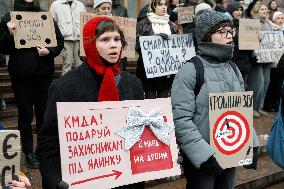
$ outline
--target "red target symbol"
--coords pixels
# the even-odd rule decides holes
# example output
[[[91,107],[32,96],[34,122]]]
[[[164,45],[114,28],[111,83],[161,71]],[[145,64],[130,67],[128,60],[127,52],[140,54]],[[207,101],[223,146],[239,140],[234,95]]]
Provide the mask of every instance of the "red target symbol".
[[[248,140],[250,136],[250,128],[248,123],[245,117],[239,113],[235,111],[228,111],[224,113],[217,119],[217,120],[214,126],[213,131],[213,140],[215,145],[220,152],[226,155],[230,155],[234,154],[242,149],[248,141]]]

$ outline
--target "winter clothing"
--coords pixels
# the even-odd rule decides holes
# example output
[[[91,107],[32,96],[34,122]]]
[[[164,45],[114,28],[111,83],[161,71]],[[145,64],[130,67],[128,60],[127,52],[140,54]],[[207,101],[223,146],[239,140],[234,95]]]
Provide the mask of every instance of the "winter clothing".
[[[275,22],[276,18],[279,16],[283,16],[283,13],[281,11],[277,11],[273,14],[272,21]]]
[[[152,25],[152,27],[154,34],[157,34],[164,33],[168,35],[171,35],[171,31],[169,23],[169,15],[161,16],[155,15],[157,14],[150,12],[152,13],[148,13],[147,16]]]
[[[226,9],[228,13],[232,14],[235,10],[241,8],[239,9],[243,9],[242,5],[238,2],[235,1],[235,2],[230,3],[227,7],[227,9]]]
[[[57,22],[61,32],[64,38],[64,40],[79,41],[80,39],[80,13],[83,12],[87,12],[83,3],[78,0],[73,0],[71,6],[70,6],[66,0],[57,0],[52,3],[50,8],[50,12],[51,12],[56,22]]]
[[[45,121],[42,129],[40,130],[39,135],[37,153],[41,161],[40,169],[43,180],[43,189],[54,189],[61,180],[61,172],[60,151],[58,131],[58,126],[56,110],[56,102],[97,102],[103,100],[115,100],[113,92],[113,87],[118,90],[119,100],[142,100],[144,97],[142,85],[139,79],[128,73],[124,72],[115,71],[117,65],[108,63],[100,57],[96,48],[95,41],[89,39],[94,37],[96,26],[102,21],[111,19],[104,17],[98,17],[87,22],[83,30],[84,36],[84,46],[88,62],[69,72],[59,79],[54,81],[50,86],[46,112],[45,117]],[[144,188],[144,183],[135,184],[121,187],[118,188]],[[109,97],[103,96],[104,98],[100,97],[107,94],[103,86],[110,86]],[[115,70],[111,68],[115,66]],[[115,82],[115,86],[111,85]]]
[[[106,66],[106,64],[102,61],[100,56],[97,50],[95,42],[89,42],[95,38],[95,34],[96,28],[99,23],[104,20],[108,20],[113,22],[113,20],[107,17],[99,17],[99,18],[88,21],[85,25],[83,31],[83,42],[86,55],[88,64],[93,70],[95,70],[98,75],[103,76],[103,79],[100,88],[99,92],[98,101],[118,101],[119,97],[118,90],[115,83],[114,76],[116,76],[120,74],[120,72],[119,68],[117,64],[110,66]],[[119,58],[119,62],[120,64],[120,60],[122,52],[120,52]]]
[[[195,8],[195,13],[196,15],[199,11],[204,10],[211,10],[212,12],[212,8],[209,4],[205,3],[202,3],[198,4]]]
[[[254,107],[255,111],[263,108],[264,101],[269,84],[270,80],[270,69],[271,63],[263,62],[261,63],[252,63],[250,72],[248,75],[248,90],[250,90],[254,92],[253,99]],[[251,11],[252,17],[256,19],[260,19],[260,31],[272,31],[272,27],[269,20],[265,17],[260,17],[257,15],[253,14],[253,11]]]
[[[33,106],[35,110],[36,120],[36,132],[41,128],[43,121],[43,116],[45,108],[48,88],[52,79],[52,75],[54,72],[54,59],[61,51],[63,47],[63,38],[56,23],[54,22],[57,45],[57,47],[47,48],[50,53],[45,56],[39,56],[37,49],[35,47],[31,48],[19,49],[15,49],[14,39],[7,27],[7,23],[11,20],[10,13],[7,13],[0,23],[0,53],[6,54],[10,55],[8,66],[9,73],[11,77],[12,85],[18,110],[18,125],[21,135],[21,140],[23,152],[26,154],[33,151],[32,130],[31,123],[33,119]],[[33,3],[27,3],[23,0],[15,0],[14,9],[16,11],[40,11],[39,7],[33,5]]]
[[[113,12],[115,16],[126,17],[128,17],[128,12],[126,8],[126,7],[121,4],[120,0],[115,0],[114,2],[113,0],[112,7],[112,12]]]
[[[95,9],[100,5],[103,3],[108,3],[112,4],[112,1],[110,0],[94,0],[93,9]]]
[[[213,28],[222,23],[231,21],[225,14],[218,12],[207,10],[203,10],[198,13],[195,20],[196,30],[196,37],[198,42],[202,42],[206,36]],[[210,22],[207,21],[210,20]]]
[[[65,53],[63,55],[63,59],[62,76],[66,73],[71,70],[73,61],[74,59],[75,67],[78,67],[82,63],[79,57],[80,41],[80,13],[85,12],[87,12],[83,3],[78,0],[73,0],[70,5],[66,0],[57,0],[52,3],[50,8],[50,12],[51,12],[56,22],[58,22],[58,25],[63,36],[65,41],[64,44]]]
[[[155,34],[153,30],[152,24],[149,19],[148,16],[137,23],[136,32],[136,50],[139,54],[139,57],[137,61],[136,76],[140,78],[142,82],[145,92],[154,90],[161,91],[166,88],[170,89],[172,81],[173,78],[167,78],[167,76],[154,78],[148,79],[145,72],[140,46],[139,39],[140,36],[150,36]],[[168,20],[168,22],[171,32],[171,34],[175,34],[178,33],[178,29],[176,25]],[[152,95],[152,98],[155,98],[156,95]]]
[[[217,188],[224,189],[233,189],[234,182],[235,168],[231,168],[223,170],[214,158],[215,151],[210,147],[209,124],[209,93],[217,93],[240,92],[244,91],[244,83],[240,72],[237,68],[236,73],[229,63],[232,59],[234,45],[218,44],[210,42],[199,42],[199,48],[198,55],[204,67],[204,82],[200,90],[198,95],[195,95],[195,89],[197,81],[197,73],[192,63],[188,63],[183,66],[176,75],[173,84],[171,93],[173,116],[175,127],[176,138],[184,159],[183,165],[187,184],[186,188],[205,189]],[[224,16],[219,13],[210,12],[205,10],[197,14],[196,30],[206,33],[211,33],[210,29],[206,30],[204,26],[210,25],[211,30],[221,23],[219,22]],[[254,146],[260,146],[256,137],[254,137]],[[207,16],[210,15],[215,19],[215,25],[209,23],[213,21]],[[253,129],[254,136],[257,135]]]

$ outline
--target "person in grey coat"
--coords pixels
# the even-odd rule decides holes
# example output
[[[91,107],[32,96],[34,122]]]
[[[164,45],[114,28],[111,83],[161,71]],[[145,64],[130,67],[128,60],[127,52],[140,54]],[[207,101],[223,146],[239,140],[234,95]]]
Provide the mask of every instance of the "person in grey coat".
[[[216,93],[239,92],[244,91],[244,84],[240,71],[236,68],[236,74],[230,63],[233,53],[234,46],[233,41],[234,32],[232,23],[230,23],[230,19],[225,14],[208,10],[204,10],[197,13],[195,22],[196,26],[196,34],[198,45],[198,57],[202,62],[204,69],[204,82],[197,96],[195,96],[196,74],[194,64],[190,63],[185,64],[178,72],[174,80],[171,92],[172,105],[175,128],[175,132],[178,144],[180,148],[183,159],[182,165],[184,169],[184,174],[187,181],[186,189],[211,189],[215,188],[222,189],[233,189],[234,185],[235,168],[222,169],[213,155],[216,154],[209,144],[210,139],[209,134],[209,93]],[[254,159],[254,164],[250,168],[256,168],[256,159]],[[259,145],[257,140],[253,142],[255,146]]]

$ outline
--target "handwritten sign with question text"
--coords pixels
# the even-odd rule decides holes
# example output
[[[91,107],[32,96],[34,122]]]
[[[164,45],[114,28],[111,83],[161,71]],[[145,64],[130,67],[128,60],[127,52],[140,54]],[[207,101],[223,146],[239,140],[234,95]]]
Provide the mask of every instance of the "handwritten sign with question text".
[[[15,48],[19,49],[22,48],[28,48],[35,47],[38,45],[40,45],[44,47],[53,47],[57,46],[57,42],[56,37],[54,23],[53,18],[50,12],[30,12],[12,11],[11,14],[11,18],[16,24],[16,28],[14,36],[15,46]]]
[[[139,38],[143,60],[144,65],[147,78],[152,78],[170,75],[172,74],[176,74],[180,68],[184,65],[184,63],[195,55],[195,48],[193,43],[192,34],[176,34],[169,36],[169,39],[164,39],[160,36],[142,36]]]
[[[9,184],[10,181],[12,181],[12,176],[14,175],[18,175],[20,170],[20,161],[21,153],[20,136],[20,132],[16,130],[1,130],[0,133],[0,181],[2,188],[6,188]]]
[[[127,45],[125,49],[123,51],[122,57],[126,57],[130,59],[134,59],[135,57],[136,34],[136,28],[137,20],[132,18],[116,17],[111,17],[120,28],[124,34],[125,39],[127,43]],[[95,17],[99,17],[100,16],[90,13],[81,13],[80,16],[81,33],[80,42],[80,56],[86,56],[85,53],[83,45],[83,28],[86,23],[90,20]]]
[[[259,50],[256,50],[255,52],[257,56],[258,62],[259,63],[274,63],[275,68],[276,67],[281,57],[284,53],[284,39],[283,32],[279,31],[263,31],[265,32],[260,32],[261,37],[261,41]]]
[[[250,92],[242,92],[220,93],[209,93],[209,111],[210,133],[210,145],[216,153],[215,156],[218,162],[223,169],[228,168],[240,166],[247,165],[252,163],[253,149],[253,92],[249,91]]]
[[[177,163],[177,158],[178,151],[174,131],[169,134],[170,145],[166,145],[156,138],[152,131],[147,126],[140,139],[129,150],[125,150],[125,139],[116,134],[118,129],[124,127],[126,123],[129,107],[138,107],[146,113],[150,112],[153,108],[160,107],[164,120],[168,123],[173,125],[173,120],[171,108],[170,99],[161,99],[138,101],[100,102],[74,102],[70,103],[66,102],[61,102],[57,103],[58,122],[60,144],[62,179],[70,185],[70,189],[77,189],[81,188],[88,189],[95,188],[106,189],[138,182],[162,178],[180,174],[180,169]]]
[[[239,50],[255,50],[259,49],[259,45],[260,41],[259,38],[260,24],[260,20],[258,19],[240,19],[239,24]]]

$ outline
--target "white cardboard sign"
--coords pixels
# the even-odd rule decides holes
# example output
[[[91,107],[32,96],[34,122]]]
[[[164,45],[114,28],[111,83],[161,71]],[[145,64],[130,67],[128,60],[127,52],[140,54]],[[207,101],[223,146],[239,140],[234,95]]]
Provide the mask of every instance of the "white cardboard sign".
[[[184,65],[186,61],[191,59],[195,54],[195,48],[193,43],[193,39],[191,34],[173,34],[175,35],[170,35],[168,40],[156,35],[152,36],[142,36],[139,38],[143,61],[147,78],[152,78],[170,75],[172,74],[176,74],[180,68]]]

